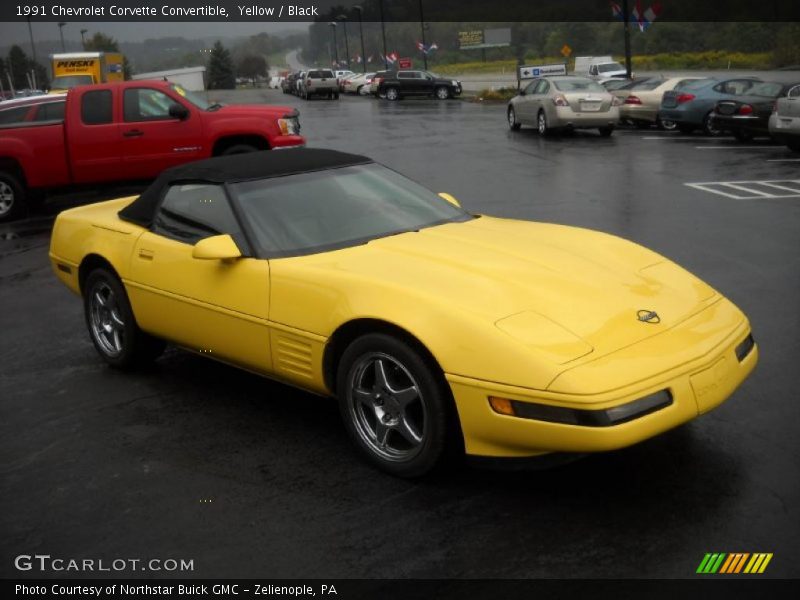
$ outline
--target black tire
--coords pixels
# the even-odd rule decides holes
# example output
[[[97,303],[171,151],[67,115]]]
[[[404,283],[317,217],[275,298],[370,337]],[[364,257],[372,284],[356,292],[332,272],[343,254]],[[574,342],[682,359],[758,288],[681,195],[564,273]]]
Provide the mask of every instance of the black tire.
[[[714,126],[712,112],[709,112],[703,120],[702,127],[704,134],[708,136],[716,136],[722,132]]]
[[[651,123],[646,121],[636,120],[633,123],[635,128],[640,130],[645,129],[649,129],[651,125]]]
[[[400,99],[399,89],[395,87],[388,87],[385,91],[385,98],[389,101],[396,101]]]
[[[449,390],[439,371],[431,366],[412,346],[392,336],[377,333],[364,335],[351,343],[342,356],[337,369],[337,393],[341,415],[348,433],[356,446],[369,462],[390,474],[402,477],[417,477],[430,473],[457,444],[451,441],[459,438],[457,426],[453,426],[452,401]]]
[[[673,131],[677,129],[677,124],[673,121],[666,120],[665,121],[658,117],[656,123],[657,127],[661,130],[668,131]]]
[[[540,110],[537,116],[537,129],[538,133],[542,136],[547,136],[551,134],[551,130],[547,121],[546,113],[542,110]]]
[[[100,356],[111,366],[122,369],[129,369],[144,365],[153,361],[162,353],[165,347],[164,341],[149,335],[140,330],[137,324],[123,285],[115,274],[105,268],[97,268],[88,275],[83,287],[84,311],[87,328],[91,339]]]
[[[0,171],[0,222],[9,221],[20,217],[26,214],[27,210],[27,198],[28,194],[26,189],[15,176],[10,173],[4,171]]]
[[[613,134],[614,130],[614,126],[609,126],[607,127],[603,127],[599,128],[599,132],[601,137],[609,137]]]
[[[507,117],[508,123],[510,129],[516,131],[520,130],[522,124],[517,121],[516,116],[515,110],[513,106],[509,106],[507,113]]]
[[[754,136],[751,132],[745,130],[739,129],[734,129],[731,133],[736,140],[740,142],[749,142],[753,140]]]
[[[795,152],[800,152],[800,140],[794,140],[792,141],[788,141],[786,145],[791,150]]]
[[[225,149],[225,150],[220,153],[221,156],[225,156],[229,155],[247,153],[251,152],[255,152],[259,150],[258,148],[252,145],[248,144],[235,144]]]
[[[434,97],[440,100],[445,100],[449,99],[451,95],[449,89],[445,86],[438,86],[434,91]]]
[[[339,93],[337,92],[336,91],[333,95],[333,99],[336,100],[340,99],[339,98]]]

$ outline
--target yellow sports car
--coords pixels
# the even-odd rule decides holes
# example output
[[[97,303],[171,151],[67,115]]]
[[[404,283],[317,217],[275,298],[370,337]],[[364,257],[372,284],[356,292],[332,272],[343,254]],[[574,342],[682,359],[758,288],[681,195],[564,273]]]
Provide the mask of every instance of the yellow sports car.
[[[436,194],[368,158],[316,148],[216,158],[167,170],[143,194],[65,211],[55,221],[50,254],[56,276],[83,298],[88,331],[98,352],[111,365],[126,368],[157,357],[166,342],[337,399],[345,426],[364,455],[382,469],[404,477],[428,472],[454,449],[478,457],[529,457],[552,453],[585,453],[625,447],[684,423],[724,402],[755,367],[758,353],[745,315],[711,287],[660,255],[617,237],[585,229],[469,214],[448,194]]]

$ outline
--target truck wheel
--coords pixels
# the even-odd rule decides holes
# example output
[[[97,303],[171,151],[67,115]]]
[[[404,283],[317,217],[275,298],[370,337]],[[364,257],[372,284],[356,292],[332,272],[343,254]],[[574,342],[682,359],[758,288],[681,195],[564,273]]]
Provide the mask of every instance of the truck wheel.
[[[0,172],[0,222],[10,220],[17,218],[23,214],[26,206],[26,190],[14,176],[6,172]]]
[[[443,86],[436,87],[435,94],[436,98],[440,100],[444,100],[449,99],[450,93],[447,87]]]
[[[390,101],[395,101],[399,99],[399,89],[392,87],[386,88],[385,95],[386,99]]]
[[[225,149],[220,155],[223,156],[253,152],[258,151],[258,148],[248,144],[235,144]]]
[[[602,137],[610,137],[614,131],[614,127],[613,126],[609,126],[607,127],[603,127],[599,128],[599,132]]]

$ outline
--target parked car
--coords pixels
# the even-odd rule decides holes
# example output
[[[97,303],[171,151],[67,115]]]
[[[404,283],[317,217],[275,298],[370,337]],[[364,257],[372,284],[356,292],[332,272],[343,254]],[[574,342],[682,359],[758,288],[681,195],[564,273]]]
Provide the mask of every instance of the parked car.
[[[664,130],[672,130],[677,127],[676,123],[671,121],[662,121],[659,117],[659,110],[664,92],[674,90],[681,90],[691,82],[698,81],[701,77],[678,77],[666,78],[655,77],[636,81],[617,90],[612,93],[622,101],[620,108],[620,116],[621,120],[630,122],[637,127],[648,127],[655,125]]]
[[[769,121],[774,109],[776,99],[786,96],[789,91],[795,87],[800,86],[798,82],[790,83],[764,82],[755,85],[744,94],[727,100],[722,100],[716,103],[713,117],[714,125],[719,129],[731,132],[737,140],[744,142],[752,140],[756,136],[769,137]]]
[[[619,120],[619,110],[620,100],[608,92],[603,86],[589,78],[572,76],[555,76],[534,79],[513,98],[508,102],[507,113],[509,127],[513,130],[518,130],[523,125],[535,125],[541,135],[547,135],[557,129],[578,129],[597,128],[602,136],[610,136]]]
[[[639,80],[631,80],[624,78],[613,78],[609,79],[605,79],[598,82],[608,91],[611,92],[622,89],[624,89]]]
[[[166,170],[143,194],[61,212],[54,223],[49,255],[55,276],[82,300],[88,334],[102,360],[114,368],[131,368],[156,359],[168,342],[210,358],[337,399],[345,430],[366,460],[395,476],[421,477],[452,455],[507,458],[554,452],[599,452],[630,446],[692,420],[722,404],[757,366],[758,352],[747,317],[728,299],[671,261],[639,245],[604,233],[560,225],[472,215],[450,195],[434,193],[370,158],[321,149],[215,158]]]
[[[697,129],[701,129],[707,135],[716,135],[720,133],[719,129],[713,124],[713,110],[718,101],[745,93],[761,80],[755,78],[734,78],[720,81],[712,79],[700,79],[685,85],[680,89],[665,91],[659,108],[658,116],[662,121],[670,121],[675,123],[678,130],[684,133],[691,133]]]
[[[210,104],[202,97],[171,82],[152,80],[141,80],[74,87],[66,94],[63,120],[4,125],[0,126],[0,182],[4,198],[0,211],[0,220],[10,219],[25,212],[27,198],[44,190],[77,185],[151,179],[168,167],[216,155],[244,153],[257,150],[303,146],[306,140],[299,134],[299,116],[297,111],[287,107],[263,105],[228,105]]]
[[[442,100],[458,96],[462,93],[462,86],[460,81],[440,77],[431,72],[410,70],[389,73],[382,79],[378,86],[378,94],[384,94],[387,100],[394,101],[407,96],[432,96]]]
[[[340,92],[343,91],[341,87],[343,80],[348,77],[355,75],[354,71],[347,69],[342,69],[338,70],[334,70],[336,81],[340,88]]]
[[[768,130],[774,140],[785,144],[793,151],[800,152],[800,85],[795,85],[785,95],[776,100],[773,112],[770,116]]]
[[[366,86],[368,91],[373,77],[376,73],[363,73],[348,77],[346,77],[342,80],[342,90],[344,93],[361,94],[361,90]]]
[[[293,72],[282,79],[281,84],[281,89],[284,94],[292,94],[295,87],[295,83],[300,72]]]
[[[300,96],[307,100],[314,96],[322,96],[331,99],[339,99],[339,87],[334,77],[334,73],[329,69],[314,69],[307,72],[304,78],[300,80]]]
[[[379,91],[380,85],[384,79],[391,78],[395,78],[396,71],[389,70],[385,70],[376,72],[370,84],[370,93],[377,97],[385,97],[385,94],[383,94]]]
[[[0,126],[15,123],[39,123],[49,121],[60,121],[64,117],[65,95],[50,95],[48,96],[37,96],[21,98],[0,102]]]

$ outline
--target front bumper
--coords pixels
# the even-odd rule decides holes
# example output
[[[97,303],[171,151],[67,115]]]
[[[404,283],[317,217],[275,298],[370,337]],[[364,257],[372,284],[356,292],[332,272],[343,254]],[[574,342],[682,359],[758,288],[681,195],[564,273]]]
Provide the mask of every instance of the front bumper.
[[[286,135],[284,136],[277,136],[270,140],[270,149],[275,150],[302,147],[306,146],[306,139],[300,135]]]
[[[526,389],[454,375],[446,375],[457,406],[467,454],[485,457],[519,457],[540,455],[553,452],[582,453],[615,450],[643,441],[691,420],[723,403],[753,370],[758,360],[758,347],[754,344],[742,359],[736,354],[750,334],[750,326],[745,318],[732,331],[729,327],[725,336],[709,351],[668,370],[630,385],[591,395],[566,394]],[[618,424],[580,425],[503,415],[494,411],[487,400],[491,396],[573,410],[610,412],[666,389],[673,399],[669,404]],[[650,360],[652,352],[661,352],[660,343],[646,341],[590,363],[590,369],[606,369],[623,365],[632,372],[637,372],[637,361]],[[681,326],[688,332],[700,331],[714,326],[714,321],[724,319],[720,314],[708,314],[704,311]],[[666,362],[686,355],[678,352],[672,357],[665,357]]]

